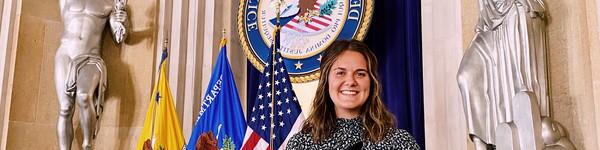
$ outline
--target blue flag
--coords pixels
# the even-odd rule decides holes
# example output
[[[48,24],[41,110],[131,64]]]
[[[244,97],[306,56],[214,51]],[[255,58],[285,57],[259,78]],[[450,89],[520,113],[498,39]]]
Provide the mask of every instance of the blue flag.
[[[222,38],[221,45],[221,52],[220,52],[207,89],[202,102],[200,111],[190,138],[186,147],[187,150],[196,150],[196,143],[200,142],[200,146],[208,148],[227,149],[240,149],[241,147],[246,129],[246,125],[235,83],[227,56],[226,49],[226,40]]]

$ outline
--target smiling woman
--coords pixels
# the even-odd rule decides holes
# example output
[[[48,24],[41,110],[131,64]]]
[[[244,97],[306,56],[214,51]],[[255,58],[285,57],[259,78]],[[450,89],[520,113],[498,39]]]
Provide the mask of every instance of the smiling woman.
[[[369,74],[367,70],[367,63],[362,54],[355,51],[343,51],[332,65],[332,70],[328,75],[329,82],[328,83],[328,91],[333,102],[336,114],[338,118],[348,118],[348,119],[357,117],[360,113],[360,109],[367,99],[370,89],[370,81]]]
[[[395,128],[394,117],[383,104],[380,94],[381,88],[377,73],[377,61],[375,56],[368,47],[360,41],[354,40],[350,41],[336,41],[324,51],[320,66],[322,72],[310,115],[307,119],[301,131],[290,139],[287,145],[287,149],[419,149],[413,137],[404,130]]]

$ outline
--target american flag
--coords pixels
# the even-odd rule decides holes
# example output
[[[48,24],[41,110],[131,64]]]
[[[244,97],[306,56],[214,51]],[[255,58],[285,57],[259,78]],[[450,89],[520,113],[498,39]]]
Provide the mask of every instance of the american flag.
[[[283,26],[283,29],[289,29],[302,33],[311,33],[320,31],[323,29],[327,28],[331,24],[333,20],[328,16],[326,15],[321,15],[323,16],[318,16],[312,17],[311,21],[307,23],[305,22],[301,22],[300,20],[300,16],[296,16],[289,22]],[[320,10],[321,3],[315,3],[314,6],[313,10]]]
[[[285,145],[290,138],[301,129],[304,118],[299,102],[292,88],[288,74],[286,70],[284,62],[278,50],[273,58],[269,55],[268,61],[265,65],[265,69],[260,77],[257,96],[254,104],[250,112],[249,120],[247,120],[247,127],[242,149],[246,150],[253,149],[263,150],[278,149],[285,149]],[[276,36],[275,47],[279,48],[279,33],[276,31]]]

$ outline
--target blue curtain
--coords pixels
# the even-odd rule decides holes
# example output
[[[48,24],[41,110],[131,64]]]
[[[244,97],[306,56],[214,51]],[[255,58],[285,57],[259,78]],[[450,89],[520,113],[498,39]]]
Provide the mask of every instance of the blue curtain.
[[[415,138],[421,149],[425,149],[424,132],[424,122],[422,77],[421,30],[420,0],[381,0],[375,2],[375,7],[373,17],[369,31],[364,41],[377,55],[379,63],[379,71],[383,85],[383,97],[387,107],[394,113],[398,123],[397,127],[408,131]],[[248,104],[253,104],[257,92],[259,71],[254,68],[248,61],[247,63],[247,100]],[[252,105],[247,105],[247,110],[251,110]]]
[[[414,136],[421,149],[425,149],[423,98],[422,60],[420,0],[382,0],[375,2],[375,7],[373,19],[368,33],[364,41],[374,52],[377,55],[379,63],[379,72],[381,77],[383,90],[383,98],[386,105],[394,114],[398,123],[397,127],[408,131]]]

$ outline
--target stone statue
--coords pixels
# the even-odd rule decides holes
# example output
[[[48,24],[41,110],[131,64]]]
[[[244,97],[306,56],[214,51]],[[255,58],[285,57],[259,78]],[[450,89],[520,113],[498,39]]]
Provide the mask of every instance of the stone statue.
[[[558,145],[548,138],[542,136],[542,132],[552,136],[561,135],[561,139],[566,139],[565,144],[557,144],[562,147],[573,147],[564,134],[558,134],[555,129],[543,128],[541,126],[563,127],[550,119],[550,113],[546,59],[546,25],[545,6],[543,0],[478,0],[479,8],[479,18],[476,28],[476,34],[470,45],[466,50],[461,62],[457,78],[463,101],[468,127],[469,137],[475,144],[476,149],[494,149],[498,139],[502,143],[514,144],[522,149],[516,141],[523,143],[523,138],[528,137],[544,146],[553,146]],[[542,145],[532,149],[542,149]],[[530,107],[520,109],[525,105]]]
[[[125,10],[126,3],[122,0],[60,0],[60,10],[64,27],[60,45],[56,52],[55,61],[55,81],[59,105],[59,114],[57,128],[59,146],[61,150],[66,150],[70,149],[73,138],[73,128],[72,121],[75,105],[79,107],[80,126],[83,134],[82,149],[92,149],[92,138],[95,138],[98,130],[98,121],[103,110],[104,93],[106,88],[106,67],[100,55],[102,34],[108,19],[114,40],[118,43],[122,43],[126,36],[125,22],[127,18],[127,14]]]

